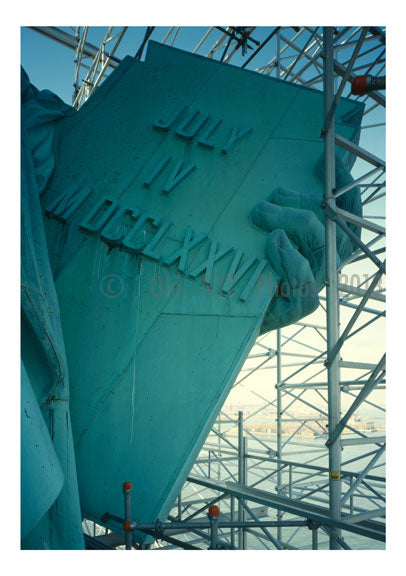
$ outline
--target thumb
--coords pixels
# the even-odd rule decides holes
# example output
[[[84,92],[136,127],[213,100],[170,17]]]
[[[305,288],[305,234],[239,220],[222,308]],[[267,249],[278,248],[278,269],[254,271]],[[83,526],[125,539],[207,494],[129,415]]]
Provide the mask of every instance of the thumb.
[[[266,248],[267,256],[275,272],[281,279],[277,293],[272,300],[265,314],[261,329],[261,333],[291,324],[313,312],[318,306],[317,286],[308,260],[294,248],[284,230],[278,229],[270,233],[267,240]]]

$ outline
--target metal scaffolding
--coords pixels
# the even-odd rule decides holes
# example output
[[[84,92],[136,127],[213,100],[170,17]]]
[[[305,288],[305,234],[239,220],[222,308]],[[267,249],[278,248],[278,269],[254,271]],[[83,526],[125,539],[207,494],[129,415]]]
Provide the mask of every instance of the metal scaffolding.
[[[251,394],[264,402],[242,421],[242,413],[237,422],[223,412],[211,433],[181,496],[183,518],[187,521],[203,513],[211,503],[220,497],[225,516],[232,516],[235,497],[251,519],[258,519],[258,513],[275,518],[275,527],[243,528],[237,548],[381,548],[385,539],[385,475],[383,471],[385,446],[384,425],[362,421],[359,411],[366,406],[375,412],[371,418],[381,422],[379,416],[384,414],[385,360],[384,348],[385,288],[383,282],[385,271],[385,229],[378,222],[384,218],[385,163],[375,142],[384,140],[385,100],[382,92],[370,92],[360,99],[366,103],[359,147],[334,134],[334,112],[340,96],[351,96],[351,84],[355,76],[367,74],[381,76],[385,74],[385,32],[380,28],[301,28],[297,31],[281,27],[270,31],[276,38],[273,55],[266,64],[255,68],[259,72],[323,90],[325,99],[324,135],[325,145],[325,201],[327,266],[326,271],[326,289],[320,294],[321,306],[315,313],[294,325],[259,338],[236,383],[235,388],[252,386]],[[336,199],[349,190],[350,186],[337,190],[335,186],[335,145],[351,151],[357,158],[355,183],[361,187],[364,216],[356,217],[336,206]],[[361,241],[356,236],[357,251],[336,271],[336,226],[355,239],[347,223],[357,224],[362,230]],[[248,425],[272,406],[275,425],[268,436],[255,431],[261,427]],[[261,372],[277,391],[260,394],[255,382]],[[219,530],[226,542],[234,546],[234,536],[229,530]],[[308,525],[287,526],[283,523],[304,518]],[[184,539],[196,545],[203,541],[189,535]],[[369,351],[362,348],[363,342],[374,342]],[[304,408],[304,414],[294,413],[298,404]],[[361,349],[362,357],[357,358],[357,346]],[[369,138],[362,138],[368,128]],[[372,115],[379,121],[369,121]]]
[[[152,549],[186,548],[275,549],[320,549],[383,548],[385,539],[385,482],[384,463],[385,441],[385,341],[385,229],[380,222],[385,218],[385,165],[383,148],[385,124],[385,93],[373,88],[357,96],[351,94],[351,86],[359,75],[382,79],[385,75],[385,31],[384,27],[270,27],[260,40],[255,27],[209,27],[196,41],[193,52],[324,92],[324,125],[320,127],[325,147],[325,195],[326,265],[325,288],[320,294],[320,309],[296,324],[259,337],[252,350],[165,524],[135,527],[158,538]],[[117,50],[128,28],[109,27],[99,47],[89,43],[89,27],[75,27],[69,32],[54,27],[32,29],[74,50],[75,61],[73,105],[78,109],[120,61]],[[334,116],[338,100],[344,95],[365,102],[359,146],[335,133]],[[337,190],[335,180],[335,146],[342,147],[356,157],[353,173],[356,182]],[[180,26],[164,30],[148,26],[134,53],[141,60],[149,38],[175,46],[183,31]],[[335,201],[355,186],[360,186],[363,211],[362,218],[340,208]],[[336,269],[336,231],[339,227],[357,245],[356,251]],[[93,531],[85,524],[88,547],[95,547],[110,534]],[[251,395],[253,404],[242,410],[236,399],[242,390]],[[207,519],[207,508],[219,504],[221,513],[219,520]],[[360,239],[347,224],[361,229]],[[114,532],[114,517],[108,527]]]

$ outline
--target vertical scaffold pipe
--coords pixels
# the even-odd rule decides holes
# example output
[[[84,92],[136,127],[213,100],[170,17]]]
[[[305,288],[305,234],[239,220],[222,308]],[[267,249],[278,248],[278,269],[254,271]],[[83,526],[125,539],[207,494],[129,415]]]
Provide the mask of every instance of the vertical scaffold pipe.
[[[181,491],[178,496],[178,503],[177,501],[178,507],[178,521],[181,521],[182,519],[182,500]]]
[[[244,486],[248,485],[248,438],[244,436],[243,441],[243,484]],[[246,528],[243,528],[243,548],[245,551],[248,547],[247,535],[248,536]],[[246,515],[244,510],[243,515],[243,521],[245,521]]]
[[[235,522],[235,497],[231,495],[230,498],[230,518],[231,522]],[[230,540],[231,546],[234,550],[235,546],[235,529],[231,528],[230,536]]]
[[[130,524],[131,522],[131,500],[132,486],[131,482],[123,482],[124,506],[124,522],[125,540],[125,544],[126,550],[132,550],[132,541]]]
[[[277,477],[277,492],[280,496],[282,489],[282,473],[281,469],[282,449],[282,401],[281,390],[279,385],[281,380],[281,332],[279,328],[277,330],[277,464],[278,468]],[[279,525],[277,529],[277,537],[278,541],[282,541],[282,526]],[[282,519],[282,514],[281,510],[277,510],[277,519],[280,523]]]
[[[210,543],[209,550],[216,550],[218,546],[218,522],[220,514],[220,510],[218,506],[212,504],[209,508],[208,516],[210,523]]]
[[[312,528],[312,550],[318,550],[318,526],[316,525],[315,524]]]
[[[336,223],[326,216],[325,220],[326,260],[326,288],[327,310],[327,354],[328,386],[328,423],[330,433],[334,430],[340,419],[339,361],[337,356],[330,362],[330,355],[338,339],[338,302],[336,244]],[[329,509],[331,518],[339,520],[341,514],[340,504],[341,494],[341,447],[340,436],[336,441],[329,446]],[[323,74],[324,86],[324,122],[326,122],[330,108],[334,100],[334,58],[333,27],[323,27],[324,66]],[[333,193],[335,186],[335,125],[333,116],[324,136],[325,190],[325,204],[335,211],[335,201]],[[334,536],[330,536],[330,549],[339,549],[340,547]]]
[[[239,410],[238,417],[238,481],[242,486],[244,483],[244,448],[243,425],[243,412]],[[243,549],[244,542],[243,533],[243,528],[240,527],[238,530],[238,547],[240,550]],[[243,523],[244,519],[244,510],[240,502],[238,502],[238,521]]]
[[[280,46],[280,31],[278,30],[276,38],[276,43],[277,61],[276,70],[277,78],[280,78],[281,69],[280,62],[280,57],[281,53]]]
[[[218,461],[217,465],[218,467],[217,471],[217,475],[219,482],[221,479],[221,466],[220,462],[221,454],[221,410],[220,412],[218,422]]]

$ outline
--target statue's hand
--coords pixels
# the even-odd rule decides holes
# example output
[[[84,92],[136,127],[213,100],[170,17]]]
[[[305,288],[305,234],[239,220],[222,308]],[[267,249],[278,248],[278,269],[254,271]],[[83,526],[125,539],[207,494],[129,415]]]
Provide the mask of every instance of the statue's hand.
[[[281,187],[272,192],[268,201],[259,202],[252,210],[251,220],[254,225],[269,233],[266,242],[266,252],[271,268],[281,280],[277,290],[265,314],[261,329],[262,333],[294,323],[315,310],[319,305],[318,293],[323,287],[325,271],[325,238],[324,215],[321,206],[323,199],[320,195],[305,194]],[[355,187],[337,199],[337,206],[361,216],[362,211],[359,187]],[[337,265],[351,254],[354,248],[348,235],[337,226]],[[344,167],[340,159],[336,156],[336,183],[339,188],[353,181],[349,171]],[[319,178],[323,180],[323,165],[321,161],[316,166],[315,171]],[[353,231],[360,235],[360,228],[350,225]]]

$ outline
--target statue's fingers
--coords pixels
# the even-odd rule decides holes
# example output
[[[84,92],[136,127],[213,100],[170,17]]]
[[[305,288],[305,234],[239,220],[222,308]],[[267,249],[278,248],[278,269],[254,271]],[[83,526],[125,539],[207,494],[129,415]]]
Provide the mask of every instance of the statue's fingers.
[[[295,248],[309,261],[311,269],[316,280],[319,284],[323,281],[325,264],[325,230],[323,225],[314,213],[309,210],[279,206],[264,201],[257,204],[252,211],[251,216],[253,223],[262,229],[271,232],[279,228],[284,230]]]
[[[261,333],[280,327],[286,326],[295,322],[313,312],[318,306],[319,302],[317,294],[318,288],[308,260],[294,248],[284,230],[278,229],[271,232],[268,237],[266,247],[267,256],[273,269],[281,279],[278,289],[265,314],[261,329]]]
[[[283,187],[279,187],[273,190],[268,199],[270,203],[286,207],[309,210],[315,213],[322,223],[324,220],[324,214],[321,206],[322,200],[319,194],[313,194],[298,192],[298,191]]]

